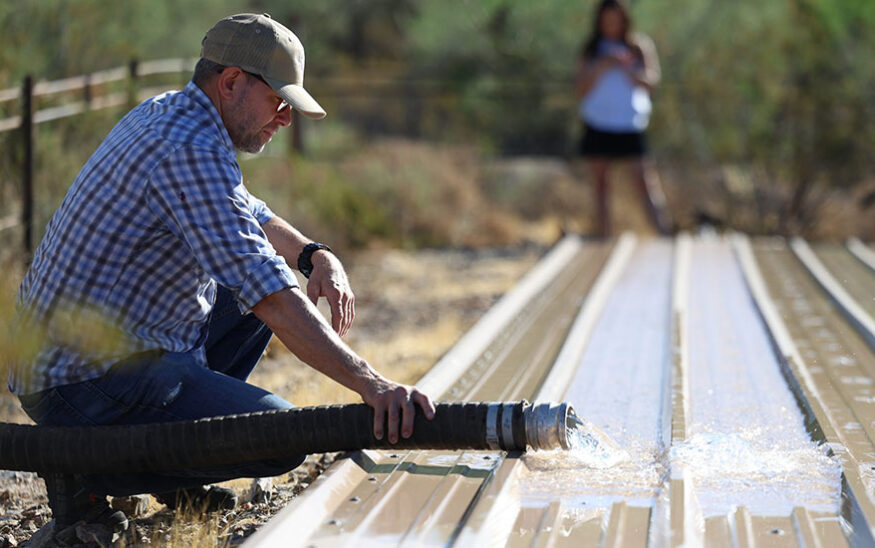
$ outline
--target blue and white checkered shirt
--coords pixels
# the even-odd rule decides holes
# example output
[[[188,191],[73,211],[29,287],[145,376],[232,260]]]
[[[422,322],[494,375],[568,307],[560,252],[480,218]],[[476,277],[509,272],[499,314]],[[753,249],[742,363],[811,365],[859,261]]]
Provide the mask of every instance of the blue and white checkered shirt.
[[[16,328],[39,333],[35,357],[12,365],[8,382],[12,393],[25,394],[102,376],[112,364],[134,353],[155,350],[191,352],[205,362],[204,345],[208,318],[215,298],[217,283],[232,289],[245,312],[269,294],[298,285],[292,271],[268,241],[261,227],[274,213],[244,187],[233,144],[213,103],[193,82],[182,91],[164,94],[142,103],[119,122],[81,170],[53,218],[20,287]]]

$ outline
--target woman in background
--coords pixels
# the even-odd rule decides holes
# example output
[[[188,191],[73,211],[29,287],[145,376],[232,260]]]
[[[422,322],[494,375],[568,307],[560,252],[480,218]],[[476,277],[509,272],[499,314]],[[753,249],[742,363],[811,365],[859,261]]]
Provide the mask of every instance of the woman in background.
[[[592,36],[583,44],[576,82],[576,90],[580,99],[579,115],[585,126],[585,132],[581,144],[581,154],[588,159],[595,183],[599,236],[610,235],[610,225],[608,197],[608,169],[614,161],[626,160],[632,168],[636,186],[640,192],[650,219],[659,234],[669,234],[669,221],[665,208],[665,200],[657,174],[646,158],[646,145],[644,131],[647,127],[651,111],[650,93],[660,78],[660,68],[654,45],[648,37],[639,33],[632,33],[628,11],[619,0],[602,0],[597,8]]]

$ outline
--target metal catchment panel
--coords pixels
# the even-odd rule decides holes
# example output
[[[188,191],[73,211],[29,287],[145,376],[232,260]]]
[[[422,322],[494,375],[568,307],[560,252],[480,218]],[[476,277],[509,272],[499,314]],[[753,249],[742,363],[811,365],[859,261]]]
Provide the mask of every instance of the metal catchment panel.
[[[875,356],[872,346],[875,272],[863,259],[872,251],[862,243],[810,245],[802,240],[682,235],[672,239],[642,239],[626,235],[611,243],[566,237],[450,350],[418,384],[442,400],[569,400],[581,415],[610,434],[625,453],[607,464],[585,453],[507,453],[499,451],[359,451],[342,458],[247,543],[253,546],[453,545],[458,546],[873,546],[872,524],[875,519]]]

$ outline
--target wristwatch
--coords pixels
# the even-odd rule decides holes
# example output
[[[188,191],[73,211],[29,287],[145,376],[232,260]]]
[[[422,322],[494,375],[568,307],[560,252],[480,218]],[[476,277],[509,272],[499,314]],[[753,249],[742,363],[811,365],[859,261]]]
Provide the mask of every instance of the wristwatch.
[[[320,250],[332,251],[327,245],[316,242],[306,244],[297,259],[297,263],[298,269],[305,278],[309,279],[313,269],[313,264],[311,259],[313,252]]]

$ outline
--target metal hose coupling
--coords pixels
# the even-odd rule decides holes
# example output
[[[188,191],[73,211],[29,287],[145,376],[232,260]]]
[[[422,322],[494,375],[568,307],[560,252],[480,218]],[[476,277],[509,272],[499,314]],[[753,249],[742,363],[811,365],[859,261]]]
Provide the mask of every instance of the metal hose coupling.
[[[556,403],[530,403],[524,400],[520,402],[500,402],[490,403],[487,411],[486,430],[486,440],[491,449],[524,450],[528,446],[535,450],[570,449],[569,433],[578,423],[573,407],[568,402]]]

